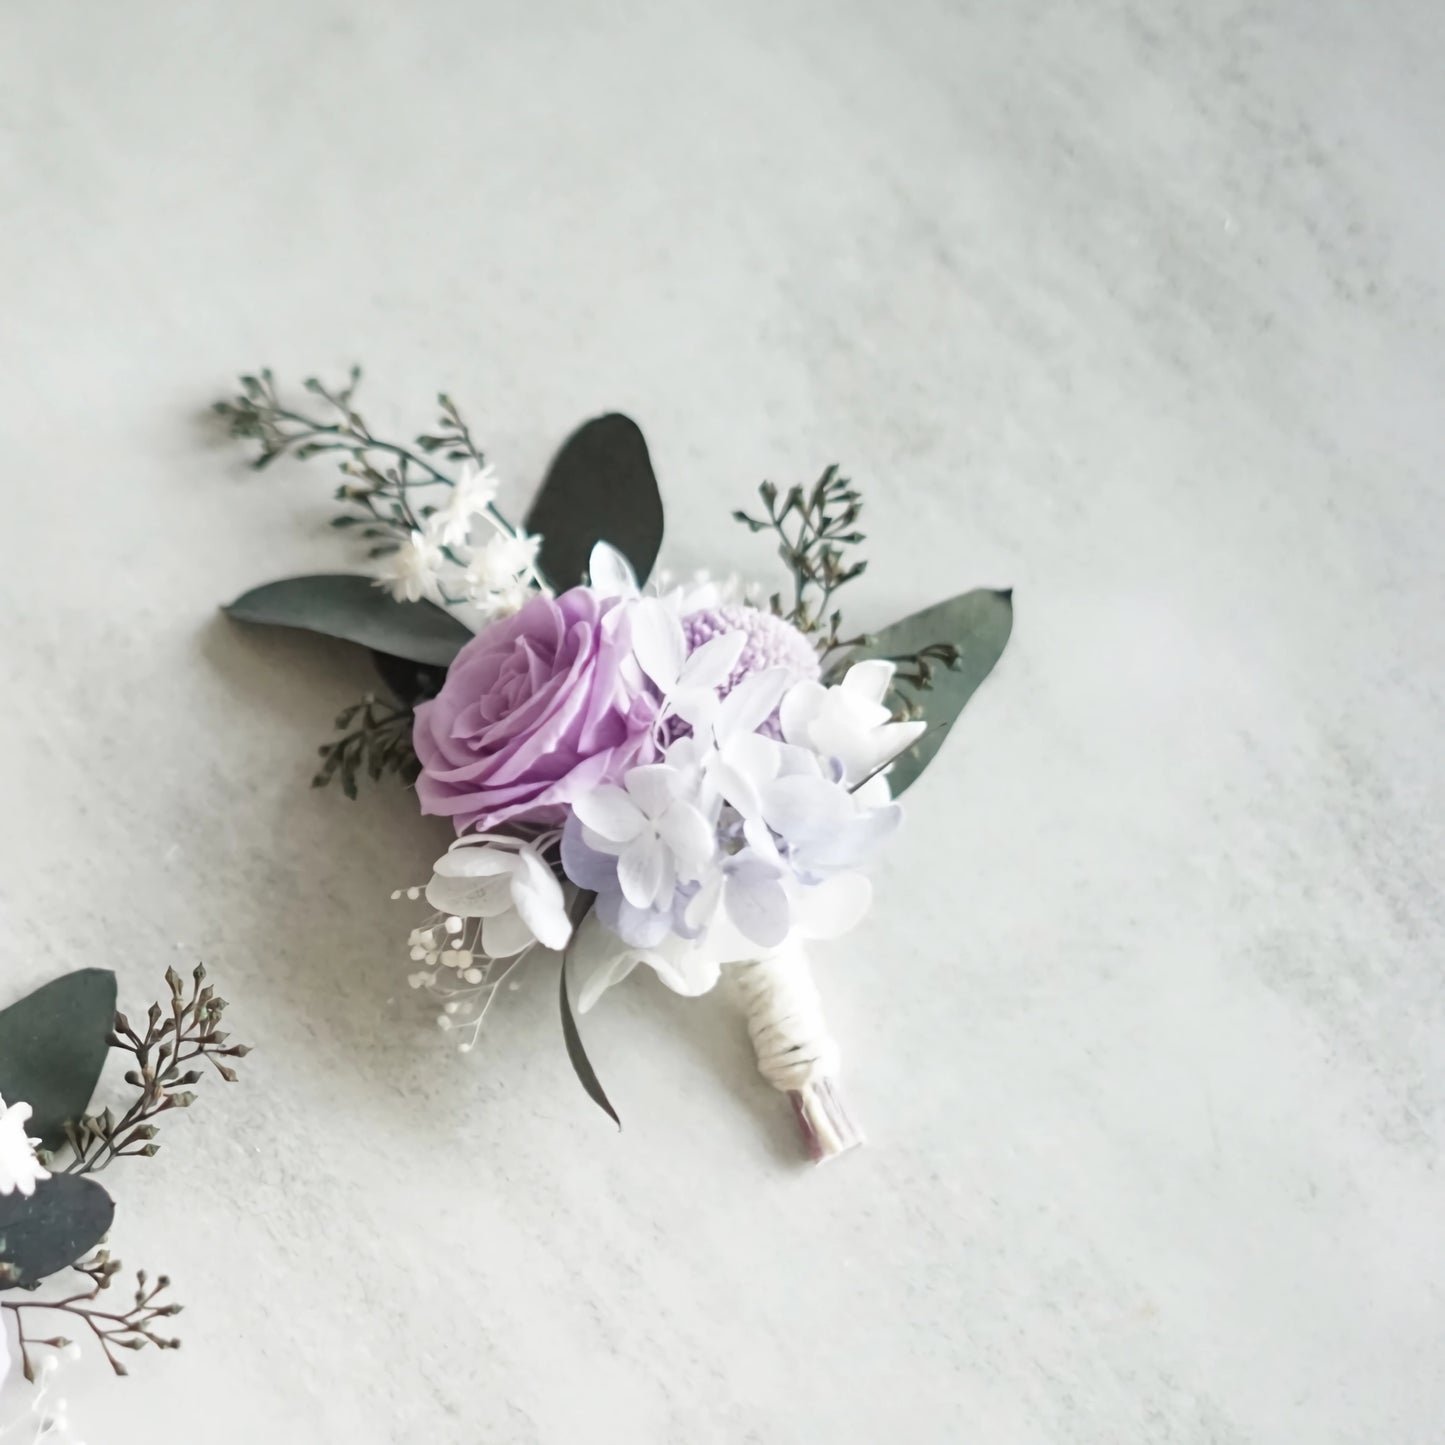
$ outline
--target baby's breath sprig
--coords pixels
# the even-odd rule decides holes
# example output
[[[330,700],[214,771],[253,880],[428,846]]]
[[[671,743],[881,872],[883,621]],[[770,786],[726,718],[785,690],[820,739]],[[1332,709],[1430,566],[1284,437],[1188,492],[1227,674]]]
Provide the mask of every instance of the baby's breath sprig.
[[[376,436],[352,403],[361,378],[361,368],[352,366],[346,386],[332,389],[315,377],[306,378],[302,386],[327,408],[321,416],[282,401],[270,369],[240,376],[241,392],[214,405],[214,410],[227,421],[231,436],[260,443],[252,465],[259,471],[287,453],[302,461],[323,454],[338,454],[345,479],[334,495],[348,510],[333,519],[333,527],[361,529],[359,535],[372,544],[368,554],[374,558],[391,553],[438,509],[417,494],[433,487],[453,488],[457,481],[431,459],[437,454],[446,461],[485,467],[485,459],[451,398],[440,394],[438,432],[418,436],[412,447]],[[510,536],[513,529],[490,504],[486,509]]]
[[[170,996],[165,1005],[153,1002],[147,1014],[144,1032],[139,1034],[123,1012],[116,1012],[110,1047],[133,1056],[135,1065],[125,1073],[125,1081],[139,1091],[137,1097],[119,1117],[109,1107],[65,1127],[73,1157],[63,1172],[81,1175],[98,1173],[118,1157],[152,1157],[158,1152],[156,1120],[165,1113],[190,1107],[196,1096],[190,1089],[205,1076],[192,1065],[206,1061],[227,1083],[236,1081],[236,1071],[226,1060],[244,1058],[250,1047],[229,1043],[229,1035],[218,1027],[227,1004],[206,981],[205,965],[196,965],[189,990],[180,974],[172,967],[165,974]]]
[[[36,1378],[33,1351],[38,1347],[69,1353],[78,1348],[64,1335],[38,1336],[26,1327],[36,1314],[66,1314],[90,1330],[116,1374],[124,1376],[129,1372],[116,1350],[138,1351],[150,1345],[162,1350],[179,1349],[181,1340],[159,1333],[159,1322],[181,1314],[183,1306],[176,1302],[157,1302],[171,1284],[164,1274],[151,1281],[145,1271],[138,1271],[133,1303],[124,1308],[107,1308],[99,1299],[124,1266],[103,1249],[88,1260],[76,1263],[70,1269],[89,1281],[89,1287],[58,1299],[7,1300],[0,1303],[0,1309],[10,1312],[15,1321],[24,1377],[33,1384]]]
[[[861,496],[835,466],[829,466],[809,490],[795,484],[779,502],[778,487],[766,480],[758,487],[766,515],[758,519],[739,509],[732,516],[756,533],[772,529],[779,537],[778,555],[794,576],[794,593],[791,606],[785,610],[781,593],[772,596],[772,610],[804,632],[815,637],[823,654],[851,644],[840,637],[841,612],[830,609],[835,592],[864,573],[867,561],[847,562],[845,549],[863,543],[865,535],[855,527],[861,514]]]
[[[353,801],[358,797],[357,776],[363,771],[374,781],[393,773],[405,784],[414,783],[421,770],[412,742],[414,715],[412,707],[381,700],[369,693],[362,701],[347,708],[337,717],[335,727],[345,735],[317,749],[323,761],[312,781],[312,787],[324,787],[335,777],[339,777],[344,794]]]

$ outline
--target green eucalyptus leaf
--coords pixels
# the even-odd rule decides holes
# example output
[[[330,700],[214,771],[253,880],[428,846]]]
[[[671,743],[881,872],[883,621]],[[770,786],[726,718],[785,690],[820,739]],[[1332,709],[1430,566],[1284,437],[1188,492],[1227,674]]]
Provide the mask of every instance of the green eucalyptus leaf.
[[[445,680],[447,668],[431,664],[419,663],[382,652],[373,650],[372,659],[378,673],[400,703],[410,707],[436,696]]]
[[[0,1096],[10,1103],[27,1102],[33,1111],[30,1129],[48,1150],[59,1148],[65,1141],[65,1125],[85,1116],[107,1054],[116,1008],[116,978],[109,970],[88,968],[54,979],[0,1013]]]
[[[39,1183],[29,1198],[17,1192],[0,1197],[0,1265],[5,1265],[5,1287],[31,1285],[85,1258],[108,1232],[114,1217],[114,1204],[104,1189],[91,1178],[60,1174]]]
[[[398,602],[368,577],[348,574],[323,574],[282,580],[250,590],[224,609],[230,616],[244,622],[302,629],[356,643],[394,657],[445,668],[474,634],[455,615],[428,601]]]
[[[569,437],[556,456],[524,526],[542,538],[538,565],[551,584],[561,592],[584,581],[593,547],[599,540],[610,543],[626,556],[640,583],[645,582],[657,557],[663,534],[663,506],[645,440],[637,424],[624,415],[613,413],[586,422]]]
[[[563,953],[560,967],[559,1002],[564,1039],[569,1059],[579,1080],[590,1098],[621,1128],[621,1120],[606,1094],[586,1053],[571,1006],[567,978],[567,954]]]
[[[993,669],[1009,638],[1012,625],[1012,591],[980,589],[964,593],[904,618],[870,637],[868,643],[847,657],[845,665],[868,658],[900,659],[936,643],[951,643],[959,649],[958,668],[936,667],[931,687],[925,689],[897,688],[896,699],[921,709],[928,728],[918,741],[896,760],[888,777],[894,797],[901,795],[928,767],[967,702]]]

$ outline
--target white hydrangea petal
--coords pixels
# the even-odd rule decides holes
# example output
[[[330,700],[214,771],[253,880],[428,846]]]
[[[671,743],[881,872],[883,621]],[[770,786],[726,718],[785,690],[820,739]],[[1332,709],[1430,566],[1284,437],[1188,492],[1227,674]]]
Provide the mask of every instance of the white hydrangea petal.
[[[638,837],[628,844],[619,857],[618,876],[620,887],[627,901],[640,908],[651,908],[656,900],[663,878],[666,852],[655,835],[649,833]]]
[[[840,936],[855,927],[865,916],[872,902],[872,883],[866,875],[856,873],[836,874],[814,886],[798,886],[791,894],[794,929],[800,937],[811,939],[827,939]]]
[[[780,722],[785,740],[791,744],[805,747],[810,746],[810,731],[812,722],[820,713],[826,702],[829,690],[818,681],[806,680],[794,684],[785,694],[779,706]]]
[[[882,659],[869,659],[853,664],[838,685],[845,691],[874,704],[882,704],[892,681],[896,668],[895,663]]]
[[[791,923],[791,912],[786,891],[779,879],[735,874],[727,879],[724,892],[724,906],[729,917],[738,930],[754,943],[763,948],[776,948],[787,937]]]
[[[673,936],[659,948],[644,950],[640,960],[651,967],[665,986],[682,996],[693,997],[708,993],[717,983],[721,974],[718,962],[707,950]]]
[[[469,844],[465,846],[454,846],[433,864],[433,874],[448,878],[481,877],[495,876],[511,872],[517,866],[515,852],[484,844]]]
[[[559,950],[565,946],[573,931],[567,912],[565,896],[560,882],[535,849],[528,847],[519,854],[522,866],[512,880],[512,895],[518,912],[532,933],[544,947]]]
[[[819,777],[797,775],[777,779],[762,792],[763,817],[776,832],[789,839],[806,839],[826,836],[848,826],[857,814],[856,804],[844,789]]]
[[[788,669],[779,667],[750,674],[731,691],[722,703],[715,730],[719,742],[725,742],[740,734],[753,732],[775,712],[790,686],[791,676]]]
[[[512,907],[510,875],[478,878],[467,877],[455,878],[439,875],[432,878],[425,890],[426,901],[439,912],[464,918],[488,918],[509,911]]]
[[[719,756],[708,772],[708,780],[711,787],[744,818],[752,817],[760,813],[762,807],[761,788],[747,773],[735,767],[723,756]]]
[[[645,819],[636,804],[628,794],[614,784],[603,784],[587,792],[579,794],[572,802],[573,810],[585,827],[610,843],[628,843],[637,837],[645,825]]]
[[[891,800],[891,792],[887,777],[887,771],[883,770],[875,773],[864,783],[852,789],[852,795],[856,804],[862,809],[869,810],[887,806]]]
[[[680,788],[682,777],[678,770],[665,763],[642,765],[629,770],[624,781],[627,794],[634,806],[647,820],[654,820],[665,811]]]
[[[624,979],[633,969],[638,961],[636,951],[603,924],[594,911],[590,911],[582,921],[570,946],[567,959],[568,972],[574,984],[574,1005],[578,1013],[588,1013],[608,988]]]
[[[654,598],[643,598],[630,609],[632,644],[638,663],[650,679],[666,694],[677,684],[686,655],[686,642],[679,620],[663,603]]]
[[[481,937],[482,951],[492,958],[501,959],[513,957],[534,942],[534,935],[518,911],[510,908],[506,912],[483,919]]]
[[[741,733],[730,739],[722,751],[727,764],[748,777],[756,786],[761,787],[779,775],[782,767],[782,746],[773,739],[755,732]]]
[[[680,687],[670,695],[669,700],[672,710],[692,727],[695,735],[705,735],[710,733],[720,709],[719,700],[715,689],[707,687]]]
[[[716,689],[728,680],[748,639],[745,632],[738,630],[721,633],[696,648],[687,658],[681,669],[678,680],[679,687]]]
[[[702,814],[688,802],[674,799],[657,821],[658,835],[677,861],[686,869],[695,871],[712,859],[716,845],[715,833]]]
[[[640,592],[635,572],[625,555],[606,541],[598,540],[590,555],[588,571],[591,590],[604,599],[613,597],[636,598]]]
[[[709,924],[721,902],[723,886],[723,877],[720,871],[713,871],[703,879],[699,891],[686,903],[683,917],[689,929],[701,929]]]

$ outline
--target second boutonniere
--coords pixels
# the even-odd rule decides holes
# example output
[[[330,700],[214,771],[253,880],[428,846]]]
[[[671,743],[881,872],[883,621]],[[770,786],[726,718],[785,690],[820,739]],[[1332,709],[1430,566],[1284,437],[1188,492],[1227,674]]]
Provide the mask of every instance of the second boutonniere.
[[[497,510],[495,477],[455,405],[443,395],[436,429],[405,445],[375,435],[355,407],[356,372],[342,390],[308,380],[309,404],[290,405],[264,371],[218,407],[235,435],[260,445],[256,465],[327,454],[342,464],[335,527],[365,543],[370,572],[293,578],[250,591],[227,609],[239,620],[305,628],[369,647],[395,700],[367,699],[342,713],[315,782],[337,779],[351,795],[361,773],[413,782],[422,811],[451,818],[458,837],[422,882],[393,893],[431,906],[408,934],[412,985],[439,998],[439,1025],[470,1049],[504,980],[541,950],[561,953],[560,1012],[566,1051],[593,1100],[617,1117],[583,1048],[575,1016],[641,964],[680,994],[699,995],[732,976],[763,1076],[790,1099],[811,1157],[825,1160],[861,1141],[838,1092],[839,1048],[827,1028],[808,957],[818,944],[852,929],[872,903],[867,865],[901,824],[899,797],[927,767],[962,708],[1001,655],[1012,625],[1011,593],[987,589],[961,593],[870,635],[846,630],[837,596],[863,572],[860,492],[832,466],[811,486],[759,488],[760,509],[732,515],[773,542],[786,584],[771,595],[703,576],[681,583],[655,571],[664,510],[644,439],[633,421],[614,413],[586,423],[562,446],[524,523],[514,525]]]

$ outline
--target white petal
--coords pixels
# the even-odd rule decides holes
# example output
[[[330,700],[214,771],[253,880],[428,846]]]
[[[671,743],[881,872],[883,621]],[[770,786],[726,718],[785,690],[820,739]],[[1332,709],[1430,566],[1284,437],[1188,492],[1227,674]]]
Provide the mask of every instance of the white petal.
[[[818,682],[809,680],[797,683],[788,690],[779,707],[781,727],[786,741],[797,746],[810,746],[810,731],[812,722],[820,713],[826,701],[828,689]]]
[[[433,877],[424,892],[429,904],[440,912],[464,918],[487,918],[511,910],[510,875],[478,878],[450,878],[438,875]]]
[[[869,810],[887,806],[891,800],[891,795],[886,770],[877,772],[864,783],[853,788],[852,793],[855,803],[860,809]]]
[[[507,912],[483,919],[481,934],[482,951],[490,957],[498,959],[509,958],[520,952],[534,941],[534,936],[526,923],[516,910],[510,908]]]
[[[590,792],[579,794],[573,801],[573,809],[579,819],[586,827],[610,842],[625,843],[637,837],[645,821],[635,802],[620,788],[613,784],[602,784]]]
[[[572,933],[572,927],[568,917],[564,892],[556,876],[533,848],[524,848],[520,854],[522,868],[512,881],[512,895],[518,912],[537,940],[547,948],[559,950],[565,946]]]
[[[872,900],[872,886],[870,880],[863,874],[839,874],[817,885],[797,887],[791,893],[795,929],[800,937],[816,939],[834,938],[849,931],[859,923],[866,914]]]
[[[484,844],[470,844],[466,846],[454,846],[433,864],[434,875],[451,878],[482,878],[510,873],[516,866],[516,853]]]
[[[688,941],[674,938],[668,940],[661,948],[643,951],[641,961],[652,967],[666,987],[683,996],[698,996],[711,990],[719,980],[720,970],[717,961]]]
[[[776,711],[789,686],[790,674],[786,668],[775,668],[750,674],[723,700],[716,726],[716,735],[721,743],[739,734],[753,732]]]
[[[619,857],[618,878],[624,897],[636,907],[649,908],[653,906],[663,880],[666,855],[665,849],[655,835],[649,832],[632,841]]]
[[[575,991],[575,1007],[580,1014],[589,1011],[607,988],[620,981],[632,971],[637,961],[636,952],[603,924],[594,911],[588,913],[579,928],[569,950],[567,963],[572,979],[580,982]]]
[[[790,931],[791,915],[787,894],[779,880],[731,876],[725,887],[725,907],[730,918],[737,928],[754,943],[766,949],[780,945]]]
[[[621,597],[636,598],[639,592],[637,578],[627,558],[617,549],[605,541],[598,541],[591,552],[588,571],[591,590],[603,598]]]
[[[669,700],[673,710],[689,724],[696,735],[710,734],[715,720],[720,710],[720,705],[716,690],[706,687],[680,686],[671,694]]]
[[[740,630],[719,634],[697,648],[688,657],[681,670],[678,681],[680,687],[716,689],[728,679],[746,643],[747,635]]]
[[[686,656],[686,645],[680,622],[663,603],[653,598],[644,598],[632,606],[629,613],[633,648],[638,661],[643,670],[665,694],[676,685]]]
[[[710,922],[721,900],[723,884],[723,875],[715,870],[705,878],[699,891],[688,902],[684,911],[684,919],[689,929],[701,929]]]
[[[674,768],[666,764],[647,764],[630,769],[624,780],[627,794],[646,819],[655,819],[668,807],[681,785],[682,775]]]
[[[710,770],[708,776],[712,787],[745,818],[758,814],[762,808],[761,792],[757,784],[745,773],[733,767],[723,758],[719,757]]]
[[[881,704],[886,695],[896,669],[894,663],[881,659],[871,659],[854,664],[845,675],[840,684],[841,688],[876,704]]]
[[[825,836],[847,825],[857,817],[856,805],[844,789],[821,778],[793,776],[777,779],[763,791],[763,816],[771,827],[785,838],[802,839]]]
[[[688,876],[695,876],[695,871],[711,859],[716,847],[715,833],[700,812],[690,804],[680,800],[673,800],[658,821],[657,830],[660,838],[681,865],[690,871]]]

